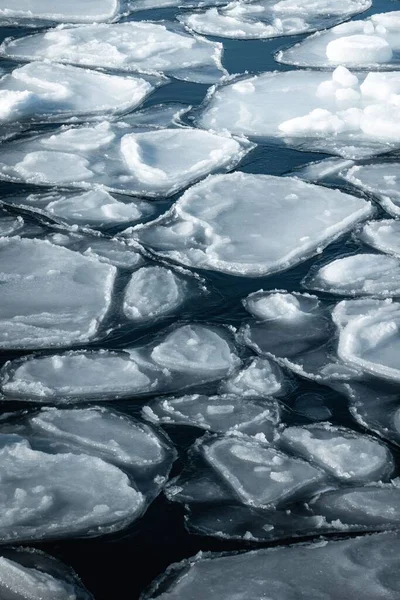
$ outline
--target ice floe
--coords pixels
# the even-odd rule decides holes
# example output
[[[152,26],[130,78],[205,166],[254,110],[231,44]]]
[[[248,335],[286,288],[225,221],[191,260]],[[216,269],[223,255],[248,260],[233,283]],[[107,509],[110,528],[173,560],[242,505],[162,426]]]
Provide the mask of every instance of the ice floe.
[[[399,239],[400,229],[400,222],[393,219],[388,220],[374,221],[370,221],[364,226],[359,235],[360,239],[367,244],[385,253],[400,257],[400,243]]]
[[[248,364],[222,383],[219,390],[224,393],[233,394],[243,397],[259,397],[264,398],[270,396],[280,396],[285,394],[289,389],[288,379],[277,364],[265,358],[261,358],[257,357],[250,360]]]
[[[87,23],[107,21],[113,19],[117,14],[120,4],[119,0],[85,0],[84,3],[73,0],[64,5],[58,5],[55,7],[53,0],[34,0],[13,0],[12,4],[6,0],[1,0],[0,5],[0,21],[2,24],[17,23],[22,25],[26,23],[35,23],[41,21],[79,23]]]
[[[122,351],[101,350],[97,351],[79,351],[50,356],[35,356],[6,363],[1,373],[1,391],[4,398],[37,402],[59,402],[115,399],[152,393],[171,392],[194,385],[225,378],[239,366],[240,361],[235,351],[228,332],[221,328],[212,328],[197,324],[189,324],[176,327],[157,341],[147,346],[126,349]]]
[[[205,11],[179,15],[178,19],[190,29],[201,34],[240,39],[259,39],[298,34],[313,31],[318,28],[332,25],[348,16],[364,11],[371,6],[369,0],[343,0],[332,5],[325,0],[302,0],[296,3],[291,0],[285,0],[277,2],[273,0],[260,0],[252,2],[244,2],[234,1],[221,8],[212,7]]]
[[[178,397],[156,399],[142,409],[143,416],[151,422],[159,424],[174,425],[188,425],[215,432],[240,432],[256,436],[269,441],[273,441],[276,434],[276,428],[280,420],[279,407],[277,402],[271,399],[243,398],[237,395],[225,394],[217,396],[209,396],[195,394]]]
[[[250,77],[241,77],[224,85],[213,88],[197,120],[202,128],[216,130],[225,130],[258,138],[281,140],[300,149],[322,151],[352,159],[372,156],[400,146],[400,130],[398,126],[399,108],[396,103],[400,81],[400,72],[376,73],[352,73],[340,65],[333,73],[318,71],[305,71],[270,72]],[[296,103],[291,102],[295,95]]]
[[[361,165],[353,166],[349,169],[343,171],[342,175],[344,179],[356,187],[366,192],[373,194],[385,210],[394,217],[400,217],[400,180],[399,173],[400,165],[397,163],[386,162],[379,164]]]
[[[400,583],[397,575],[400,538],[398,533],[383,533],[350,539],[299,544],[235,554],[224,554],[200,553],[195,557],[169,568],[165,576],[155,583],[146,597],[172,600],[186,598],[193,600],[230,600],[234,597],[268,597],[272,600],[291,600],[303,594],[310,600],[339,600],[352,597],[356,600],[396,600],[400,590]]]
[[[158,22],[131,21],[117,24],[97,24],[71,28],[63,27],[13,40],[7,40],[2,48],[3,55],[19,60],[47,60],[90,67],[98,67],[126,72],[163,73],[179,79],[204,83],[212,83],[219,80],[226,72],[221,63],[223,49],[222,44],[189,34],[181,24]]]
[[[355,68],[382,69],[397,69],[400,65],[400,45],[398,39],[400,28],[400,11],[394,11],[386,13],[375,14],[365,19],[341,24],[327,31],[321,31],[286,50],[278,52],[277,60],[284,63],[308,67],[330,67],[340,65],[344,65]]]
[[[55,245],[43,240],[9,237],[0,239],[1,270],[0,274],[2,297],[0,316],[0,347],[4,349],[9,348],[33,348],[57,346],[66,346],[86,342],[96,336],[100,324],[110,305],[115,273],[115,269],[94,259]]]
[[[230,170],[254,147],[244,139],[188,128],[174,128],[149,131],[135,131],[124,123],[114,124],[104,122],[97,125],[74,128],[62,128],[53,134],[40,135],[29,140],[10,142],[0,153],[0,178],[12,181],[19,181],[40,185],[57,185],[66,187],[93,188],[100,186],[104,189],[125,194],[152,197],[171,195],[216,170]]]
[[[72,117],[76,121],[78,117],[86,118],[104,113],[122,113],[133,109],[142,103],[155,88],[150,81],[138,76],[124,76],[110,75],[96,71],[71,66],[41,62],[33,62],[17,68],[0,78],[0,122],[5,123],[24,120],[45,121],[52,119],[61,121]],[[157,81],[153,78],[155,85],[162,83],[163,79]]]
[[[191,267],[214,270],[237,275],[256,277],[284,270],[310,257],[337,237],[371,214],[372,206],[361,199],[335,190],[314,186],[295,179],[236,172],[232,174],[211,176],[188,190],[164,216],[151,223],[127,231],[127,235],[160,256]]]
[[[0,209],[0,237],[12,236],[17,235],[21,233],[24,227],[24,222],[21,216],[16,217],[11,215],[4,210]]]
[[[322,291],[337,295],[352,296],[373,296],[381,298],[400,296],[400,262],[398,258],[385,255],[364,253],[366,254],[357,254],[337,259],[316,270],[312,271],[304,280],[304,284],[308,289]]]
[[[54,558],[37,550],[17,548],[2,551],[0,558],[0,591],[2,600],[91,600],[92,597],[83,586],[74,571]]]

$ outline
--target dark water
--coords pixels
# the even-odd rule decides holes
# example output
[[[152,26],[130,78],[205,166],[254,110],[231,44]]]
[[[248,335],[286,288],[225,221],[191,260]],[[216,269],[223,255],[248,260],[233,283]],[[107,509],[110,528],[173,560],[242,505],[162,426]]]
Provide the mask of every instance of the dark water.
[[[199,551],[217,551],[243,549],[254,547],[251,542],[225,542],[186,533],[184,526],[183,507],[166,502],[162,494],[150,507],[142,519],[119,534],[93,539],[64,540],[53,543],[28,544],[45,551],[72,566],[97,600],[136,599],[147,586],[173,562],[192,556]],[[301,290],[300,281],[319,258],[313,258],[286,272],[259,279],[250,279],[208,272],[201,273],[211,293],[207,298],[191,304],[190,309],[180,315],[179,319],[219,324],[223,323],[237,325],[247,316],[240,301],[249,293],[261,289]],[[287,66],[276,64],[272,55],[278,50],[301,40],[305,35],[266,41],[246,41],[224,40],[224,65],[230,73],[254,73],[271,70],[288,70]],[[282,175],[309,162],[325,158],[322,154],[300,152],[276,146],[260,145],[246,157],[240,167],[244,172]],[[313,392],[324,398],[324,403],[332,412],[331,423],[346,425],[359,429],[348,413],[346,399],[330,389],[299,379],[291,394],[284,400],[286,407],[283,418],[287,423],[298,424],[308,421],[291,410],[294,398],[301,393]],[[157,90],[145,103],[144,108],[164,102],[179,102],[198,106],[204,98],[208,86],[176,81]],[[99,345],[103,347],[121,347],[148,340],[173,321],[166,319],[155,328],[137,329],[127,326],[120,329]],[[201,432],[188,428],[170,427],[167,432],[177,447],[180,457],[174,468],[173,475],[178,473],[183,464],[186,450]],[[355,242],[348,236],[332,244],[324,253],[323,261],[356,249]],[[130,17],[135,20],[173,19],[178,10],[166,9],[137,13]],[[399,0],[375,0],[373,8],[354,19],[366,17],[370,14],[399,9]],[[138,415],[142,403],[133,399],[112,403],[112,407],[131,415]],[[18,193],[27,187],[0,183],[0,196]],[[1,39],[22,34],[22,30],[5,28],[1,34]],[[12,406],[8,403],[0,407],[3,412],[21,408],[21,404]],[[162,201],[157,203],[160,214],[170,205],[171,201]],[[9,69],[16,66],[9,61],[2,61],[1,67]],[[12,357],[3,355],[2,361]],[[120,284],[124,286],[124,275]]]

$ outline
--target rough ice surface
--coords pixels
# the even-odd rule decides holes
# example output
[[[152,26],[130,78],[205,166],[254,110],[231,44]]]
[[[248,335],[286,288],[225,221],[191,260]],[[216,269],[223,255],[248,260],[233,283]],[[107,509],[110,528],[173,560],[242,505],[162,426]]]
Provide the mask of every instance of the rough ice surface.
[[[215,438],[203,445],[202,452],[207,462],[240,500],[244,504],[257,507],[269,507],[274,506],[307,490],[317,486],[324,480],[325,475],[322,471],[306,462],[283,453],[256,440],[231,437]]]
[[[178,397],[156,399],[142,409],[143,416],[151,422],[163,424],[184,425],[190,425],[214,432],[241,432],[251,435],[263,435],[266,440],[273,441],[276,433],[276,427],[280,422],[279,407],[277,402],[271,399],[243,398],[237,395],[225,394],[214,396],[209,396],[195,394]]]
[[[169,269],[159,266],[150,266],[148,267],[143,267],[133,273],[126,289],[124,298],[123,309],[125,316],[130,320],[136,322],[141,322],[159,318],[169,314],[177,309],[184,303],[187,298],[187,286],[183,279],[178,277],[174,272]]]
[[[230,170],[254,147],[244,139],[233,138],[227,134],[219,134],[188,128],[161,129],[153,131],[136,131],[122,122],[113,125],[106,121],[94,126],[83,126],[76,128],[62,128],[53,134],[40,135],[29,140],[11,142],[0,153],[0,178],[10,181],[25,182],[38,185],[57,185],[66,187],[95,188],[101,187],[106,190],[132,195],[155,197],[171,195],[215,170]]]
[[[233,394],[243,397],[259,397],[264,398],[270,396],[281,396],[288,390],[287,378],[277,364],[265,358],[257,358],[251,360],[248,365],[241,369],[221,384],[220,391],[224,393]]]
[[[240,39],[259,39],[298,34],[312,31],[317,28],[331,25],[342,20],[345,16],[361,12],[369,8],[370,4],[369,0],[343,0],[332,5],[325,0],[303,0],[297,3],[290,1],[260,0],[253,2],[242,2],[234,1],[219,9],[213,7],[203,12],[197,12],[181,15],[177,18],[190,29],[201,34]]]
[[[384,209],[391,215],[395,217],[400,217],[400,179],[399,174],[400,164],[386,162],[381,164],[375,164],[354,166],[343,172],[343,176],[349,183],[366,192],[372,193]]]
[[[177,327],[154,343],[147,346],[117,352],[108,350],[67,352],[63,354],[50,356],[35,356],[7,363],[1,372],[1,391],[4,398],[37,402],[59,402],[115,399],[159,392],[171,392],[193,385],[211,381],[217,381],[227,376],[239,366],[240,361],[236,354],[227,334],[223,329],[211,328],[195,324],[190,324]]]
[[[0,347],[4,349],[9,348],[32,348],[69,345],[86,342],[96,336],[99,326],[110,305],[115,273],[115,269],[94,259],[41,240],[12,237],[0,239],[1,271],[0,275],[2,295],[0,314]]]
[[[91,600],[92,596],[85,590],[73,571],[55,559],[36,550],[28,549],[24,550],[19,548],[2,551],[0,558],[0,592],[2,600]]]
[[[308,258],[372,212],[371,205],[360,199],[335,190],[314,186],[295,179],[236,172],[232,174],[210,176],[206,180],[187,190],[164,217],[146,225],[137,227],[130,232],[133,238],[159,255],[190,267],[214,270],[235,275],[257,277],[284,270]]]
[[[300,149],[322,151],[352,159],[372,156],[400,146],[399,111],[396,101],[400,84],[400,72],[376,73],[351,73],[341,65],[333,73],[304,71],[270,72],[250,77],[242,77],[224,85],[213,88],[198,119],[198,124],[205,129],[223,130],[269,140],[275,138]],[[296,103],[291,102],[295,95]]]
[[[70,118],[95,116],[104,113],[118,113],[135,109],[155,89],[153,85],[141,77],[111,75],[91,70],[71,66],[39,62],[34,62],[15,69],[9,74],[4,75],[0,80],[0,122],[5,123],[20,120],[63,120]]]
[[[11,215],[4,210],[0,209],[0,237],[12,236],[17,235],[21,233],[24,227],[24,222],[23,218],[19,216],[17,217]]]
[[[398,257],[400,257],[400,243],[399,239],[400,229],[400,222],[396,220],[390,219],[389,220],[375,221],[369,221],[363,228],[359,235],[360,239],[367,244],[385,253]]]
[[[46,60],[89,67],[98,67],[126,72],[163,73],[182,80],[203,83],[212,83],[219,80],[226,72],[221,63],[223,45],[189,33],[178,23],[131,21],[117,24],[96,24],[72,28],[64,27],[5,42],[2,48],[3,55],[18,60]]]
[[[400,262],[398,258],[379,254],[364,254],[353,255],[337,259],[322,267],[318,270],[309,274],[304,281],[304,285],[309,289],[327,292],[332,294],[350,296],[373,296],[381,298],[400,296]]]
[[[286,428],[282,433],[279,442],[281,447],[319,466],[336,478],[345,482],[360,482],[379,481],[391,473],[393,469],[393,459],[385,446],[373,438],[356,433],[349,429],[333,427],[325,424],[305,427],[294,426]]]
[[[25,438],[15,434],[0,434],[1,474],[3,482],[1,504],[1,529],[0,540],[7,543],[19,541],[36,540],[71,535],[98,535],[105,532],[121,528],[141,514],[144,504],[144,497],[130,483],[128,476],[118,468],[95,456],[69,452],[53,453],[50,441],[46,450],[41,446],[37,449]]]
[[[102,188],[85,192],[62,192],[54,191],[41,194],[31,194],[12,196],[4,198],[4,202],[8,205],[49,217],[54,220],[69,225],[77,225],[81,227],[101,228],[110,226],[135,223],[149,217],[154,211],[153,207],[147,201],[131,199],[123,201],[121,197],[114,197]],[[0,219],[0,235],[5,235],[1,227],[4,220]]]
[[[23,25],[25,21],[39,20],[59,22],[80,23],[87,23],[107,21],[113,18],[118,11],[119,5],[119,0],[87,0],[83,3],[76,0],[72,0],[64,5],[55,7],[53,0],[17,0],[13,0],[12,4],[6,0],[1,0],[0,5],[0,21],[15,21]]]
[[[278,52],[277,60],[284,63],[307,67],[329,67],[343,65],[355,68],[367,68],[372,69],[387,68],[399,69],[399,57],[400,45],[398,39],[400,28],[400,11],[393,11],[387,13],[375,14],[365,19],[341,24],[326,31],[320,31],[288,49]]]
[[[200,553],[195,557],[170,568],[165,577],[155,584],[146,598],[157,598],[161,600],[189,599],[194,600],[230,600],[235,597],[239,599],[250,597],[267,597],[273,600],[293,600],[302,595],[309,600],[341,600],[348,597],[357,600],[396,600],[400,591],[398,574],[400,538],[398,533],[384,533],[343,540],[315,542],[227,555]]]

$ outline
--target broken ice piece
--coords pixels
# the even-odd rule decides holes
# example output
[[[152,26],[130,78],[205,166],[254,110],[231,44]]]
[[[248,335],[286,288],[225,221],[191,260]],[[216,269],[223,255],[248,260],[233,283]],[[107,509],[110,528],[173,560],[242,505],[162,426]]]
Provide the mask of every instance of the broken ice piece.
[[[366,223],[359,235],[360,239],[367,244],[387,254],[400,258],[400,243],[399,239],[400,233],[400,222],[393,219],[388,220],[374,221],[370,221]]]
[[[237,395],[241,397],[256,397],[281,396],[288,390],[288,383],[282,371],[278,365],[267,359],[258,357],[252,359],[247,366],[243,368],[221,384],[219,392]]]
[[[384,209],[391,215],[395,217],[400,216],[400,182],[399,171],[400,167],[399,163],[385,162],[381,164],[374,164],[354,166],[342,173],[342,177],[347,181],[356,187],[368,193],[372,193]]]
[[[116,14],[120,4],[118,0],[85,0],[84,4],[75,0],[71,0],[66,4],[55,6],[53,0],[13,0],[12,6],[7,0],[0,0],[0,21],[4,20],[7,22],[11,20],[23,25],[25,21],[31,22],[37,20],[76,23],[89,23],[107,21],[113,18]]]

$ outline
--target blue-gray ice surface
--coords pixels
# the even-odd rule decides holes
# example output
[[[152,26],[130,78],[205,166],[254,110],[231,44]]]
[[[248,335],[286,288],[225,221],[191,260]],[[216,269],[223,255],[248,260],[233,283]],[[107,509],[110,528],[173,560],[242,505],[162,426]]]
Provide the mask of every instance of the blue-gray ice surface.
[[[274,1],[276,0],[257,0],[255,1],[233,1],[221,8],[211,7],[204,11],[182,14],[177,17],[189,29],[201,34],[238,39],[262,39],[310,32],[339,22],[349,16],[366,10],[372,3],[368,0],[342,0],[333,4],[324,0],[301,0],[297,2],[290,0]]]
[[[104,68],[121,72],[135,72],[170,75],[179,79],[201,83],[214,83],[227,74],[221,63],[223,49],[222,44],[189,34],[181,24],[162,22],[131,21],[117,24],[96,24],[71,28],[63,27],[13,40],[7,40],[2,47],[2,55],[21,61],[45,60],[82,66]]]
[[[335,190],[308,184],[296,179],[236,172],[232,174],[211,176],[186,191],[163,217],[143,226],[138,226],[126,232],[127,237],[141,244],[160,256],[186,266],[251,277],[258,277],[287,269],[313,255],[340,235],[370,215],[372,211],[372,205],[359,198]]]
[[[269,72],[247,77],[242,76],[212,89],[197,119],[198,125],[206,129],[223,130],[268,140],[276,139],[302,150],[322,151],[352,159],[367,157],[400,147],[400,129],[398,123],[399,108],[394,100],[400,86],[400,72],[376,73],[353,73],[341,65],[333,72],[299,70],[282,72]],[[296,96],[296,103],[291,102]]]
[[[113,123],[105,121],[96,125],[86,125],[75,128],[60,128],[56,133],[39,135],[28,140],[10,142],[0,153],[0,179],[42,185],[56,185],[66,187],[89,189],[103,189],[130,195],[153,197],[171,195],[214,171],[232,169],[254,147],[244,138],[235,138],[227,134],[221,134],[189,128],[171,128],[152,130],[136,130],[123,122]]]
[[[343,170],[341,174],[344,179],[359,189],[372,195],[389,214],[395,217],[400,217],[400,190],[399,163],[393,162],[386,162],[378,164],[355,165]]]
[[[400,10],[379,14],[375,14],[365,19],[344,23],[326,31],[320,31],[288,49],[278,52],[276,57],[279,62],[306,67],[330,68],[342,65],[354,68],[383,69],[399,69],[400,47],[399,41],[400,23]]]

